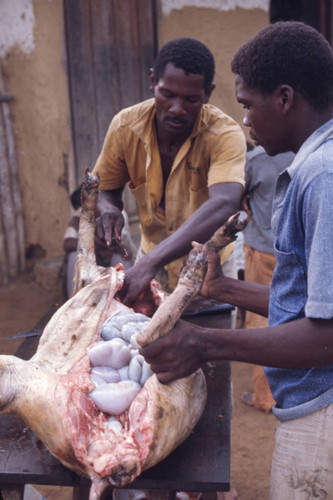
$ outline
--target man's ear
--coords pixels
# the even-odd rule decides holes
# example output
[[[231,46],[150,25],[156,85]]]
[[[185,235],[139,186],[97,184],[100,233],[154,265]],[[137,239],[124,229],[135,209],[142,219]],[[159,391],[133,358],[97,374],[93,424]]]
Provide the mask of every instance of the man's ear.
[[[279,103],[281,106],[283,113],[287,113],[290,110],[294,103],[295,93],[294,88],[289,85],[283,84],[278,87],[277,91],[278,95]]]
[[[205,92],[206,98],[206,103],[208,102],[210,98],[212,93],[214,90],[216,86],[216,83],[214,82],[212,82],[208,91]]]
[[[150,68],[149,73],[149,82],[150,80],[149,89],[153,92],[154,90],[154,85],[155,87],[154,80],[154,69],[152,68]]]

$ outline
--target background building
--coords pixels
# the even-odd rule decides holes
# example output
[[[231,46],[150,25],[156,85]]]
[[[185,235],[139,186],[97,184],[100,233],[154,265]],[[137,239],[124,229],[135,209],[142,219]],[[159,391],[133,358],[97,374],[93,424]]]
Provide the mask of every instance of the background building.
[[[118,110],[150,96],[148,73],[159,47],[172,38],[186,36],[197,38],[207,44],[216,59],[216,85],[211,101],[242,124],[242,110],[234,98],[234,83],[230,68],[232,56],[240,45],[264,26],[278,19],[300,19],[315,26],[330,40],[331,34],[331,0],[306,1],[228,0],[1,0],[0,5],[0,275],[0,284],[6,283],[26,267],[29,261],[55,258],[62,255],[62,238],[71,213],[69,195],[82,180],[85,166],[93,167],[112,117]],[[136,211],[129,195],[126,202],[131,221],[135,221]]]

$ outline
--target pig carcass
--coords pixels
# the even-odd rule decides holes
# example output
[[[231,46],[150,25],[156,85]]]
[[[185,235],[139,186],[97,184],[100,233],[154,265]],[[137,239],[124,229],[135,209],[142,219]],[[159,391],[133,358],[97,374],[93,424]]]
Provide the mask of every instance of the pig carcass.
[[[206,398],[205,378],[201,370],[187,377],[166,385],[160,384],[156,376],[151,374],[136,394],[128,409],[113,416],[100,409],[91,396],[97,389],[91,375],[92,366],[89,354],[100,341],[100,333],[106,321],[126,314],[133,315],[133,311],[120,302],[115,296],[122,286],[124,279],[124,270],[121,264],[115,268],[101,268],[96,265],[94,249],[95,210],[97,202],[99,179],[86,171],[82,192],[82,213],[80,222],[78,255],[74,283],[74,295],[53,316],[43,331],[36,353],[28,362],[14,356],[0,355],[0,412],[16,415],[24,421],[41,440],[52,454],[66,466],[80,474],[89,477],[92,481],[90,500],[99,499],[106,486],[122,487],[133,481],[142,471],[151,467],[171,453],[190,433],[203,412]],[[177,320],[191,299],[199,290],[206,271],[206,256],[204,251],[192,251],[175,291],[163,301],[153,281],[152,288],[157,300],[162,302],[153,316],[138,336],[141,346],[166,333]],[[220,248],[235,238],[235,233],[244,226],[236,214],[208,243],[213,247]],[[111,397],[123,399],[122,390]],[[110,426],[110,416],[116,424]]]

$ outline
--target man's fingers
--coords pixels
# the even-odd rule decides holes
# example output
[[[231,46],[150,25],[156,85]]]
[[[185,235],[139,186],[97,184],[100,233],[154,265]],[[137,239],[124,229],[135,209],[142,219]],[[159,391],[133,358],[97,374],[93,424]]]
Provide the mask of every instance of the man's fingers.
[[[129,307],[131,307],[133,301],[127,296],[123,297],[122,300],[123,304]]]
[[[110,246],[111,244],[113,229],[113,222],[110,216],[106,215],[102,217],[102,221],[103,235],[107,245]]]
[[[121,237],[123,226],[124,228],[124,218],[122,214],[121,213],[121,217],[120,217],[115,221],[114,226],[114,234],[118,241],[122,242],[122,235]]]
[[[195,248],[198,252],[202,251],[202,250],[204,247],[205,246],[195,241],[192,241],[192,246],[194,250]]]
[[[123,289],[118,292],[118,296],[120,297],[122,303],[127,306],[130,307],[131,307],[135,299],[135,297],[133,298],[131,293],[129,292],[128,288],[124,288],[126,289]]]
[[[175,380],[175,375],[169,372],[162,372],[158,374],[157,373],[157,377],[160,383],[167,384]]]
[[[103,223],[102,217],[101,216],[96,219],[96,235],[98,239],[103,240],[104,240],[104,236]]]
[[[166,384],[180,377],[175,376],[175,372],[171,371],[167,368],[155,363],[151,364],[151,369],[156,375],[158,379],[161,383]]]

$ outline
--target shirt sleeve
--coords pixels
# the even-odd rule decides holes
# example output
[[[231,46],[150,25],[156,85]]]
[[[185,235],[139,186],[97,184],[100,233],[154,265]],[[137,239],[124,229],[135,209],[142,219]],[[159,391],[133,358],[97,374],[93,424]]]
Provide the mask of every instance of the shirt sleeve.
[[[125,185],[129,180],[129,176],[124,156],[123,147],[123,128],[120,123],[119,115],[116,115],[111,123],[104,141],[103,147],[92,172],[95,176],[97,172],[100,177],[100,188],[104,190],[112,190],[117,189]]]
[[[329,173],[325,172],[315,178],[308,187],[305,194],[304,201],[303,221],[304,225],[307,268],[308,273],[307,278],[308,296],[305,311],[306,317],[329,319],[333,317],[333,255],[332,248],[333,218],[331,217],[332,205],[331,199],[333,190],[333,173]]]
[[[240,127],[236,124],[233,126],[229,126],[227,131],[223,131],[223,133],[217,137],[215,144],[212,150],[211,161],[208,177],[208,186],[210,186],[220,182],[235,182],[245,185],[244,174],[246,147],[246,142],[245,137]]]

